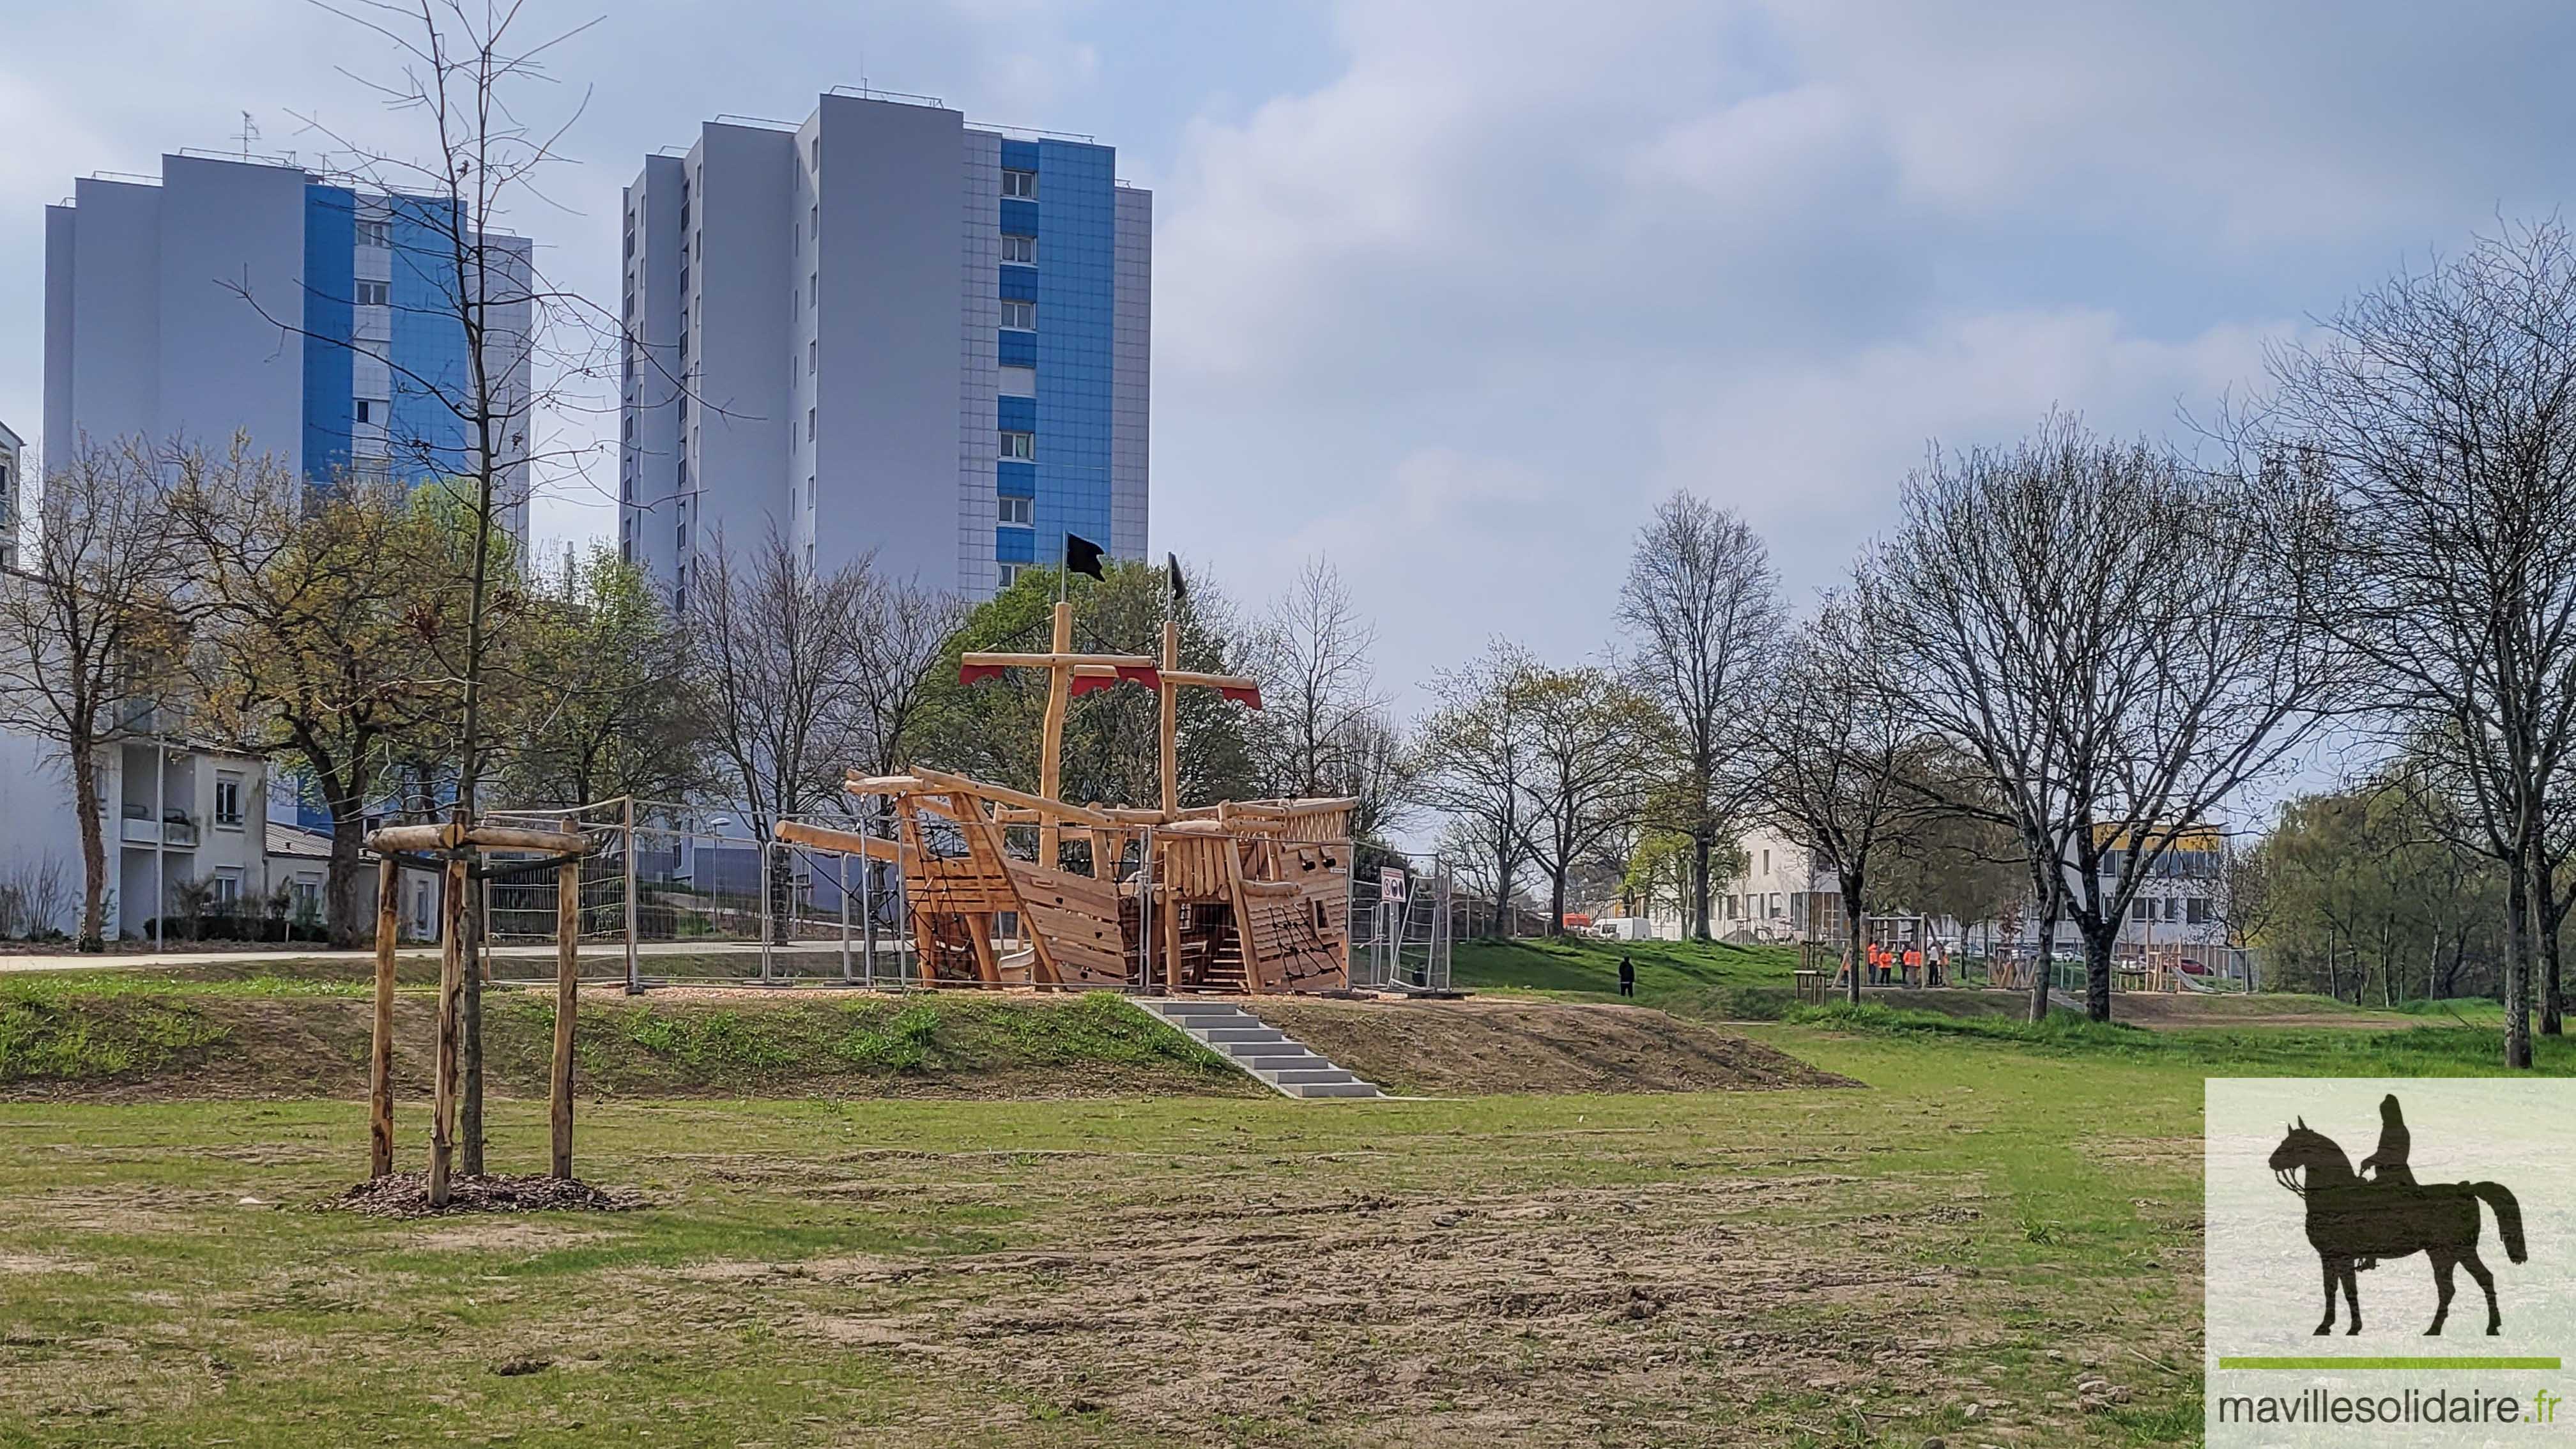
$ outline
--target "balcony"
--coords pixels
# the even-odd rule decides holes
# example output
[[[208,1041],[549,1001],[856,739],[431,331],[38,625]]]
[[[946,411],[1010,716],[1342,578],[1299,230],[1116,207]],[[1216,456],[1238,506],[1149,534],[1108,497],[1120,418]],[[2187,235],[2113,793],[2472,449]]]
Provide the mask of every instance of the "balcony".
[[[192,849],[198,844],[198,826],[182,813],[173,811],[157,824],[146,815],[136,813],[139,807],[128,807],[128,812],[120,822],[119,838],[124,844]]]

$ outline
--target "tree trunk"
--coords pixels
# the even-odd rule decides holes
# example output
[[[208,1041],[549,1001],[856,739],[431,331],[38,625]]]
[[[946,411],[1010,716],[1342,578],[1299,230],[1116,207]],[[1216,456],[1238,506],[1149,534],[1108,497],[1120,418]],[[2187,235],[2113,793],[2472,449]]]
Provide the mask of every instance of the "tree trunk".
[[[78,949],[85,952],[104,951],[104,912],[107,864],[100,807],[95,747],[76,746],[69,750],[83,869],[83,896],[78,929]]]
[[[2086,957],[2086,1013],[2089,1020],[2104,1023],[2112,1021],[2111,994],[2114,950],[2122,918],[2115,912],[2096,929],[2083,931]]]
[[[1513,932],[1508,903],[1511,892],[1512,868],[1516,863],[1508,849],[1498,848],[1496,852],[1497,873],[1496,878],[1495,915],[1489,924],[1491,936],[1497,939],[1509,939]]]
[[[2049,997],[2053,974],[2053,942],[2058,920],[2058,907],[2053,899],[2042,906],[2040,921],[2040,935],[2036,946],[2034,968],[2030,989],[2028,1020],[2035,1024],[2045,1021],[2050,1006]]]
[[[1710,877],[1714,840],[1704,827],[1694,831],[1690,879],[1692,934],[1694,939],[1705,942],[1712,939],[1711,920],[1712,883]]]
[[[2560,931],[2568,908],[2556,898],[2555,881],[2550,880],[2548,892],[2542,898],[2542,916],[2545,928],[2540,934],[2539,943],[2543,968],[2540,1030],[2543,1035],[2558,1036],[2563,1034],[2560,958]]]
[[[362,944],[372,930],[372,913],[367,908],[368,893],[362,890],[365,819],[361,802],[333,800],[331,811],[330,851],[326,869],[326,924],[328,944],[337,949],[350,949]]]
[[[1844,957],[1847,980],[1846,994],[1848,1003],[1857,1007],[1862,1001],[1863,945],[1859,919],[1847,910]],[[1864,883],[1862,870],[1850,870],[1836,873],[1846,902],[1862,899],[1860,892]]]
[[[2530,933],[2527,864],[2527,853],[2508,862],[2508,949],[2503,983],[2505,1016],[2504,1063],[2510,1069],[2527,1069],[2531,1066]]]
[[[1551,883],[1551,908],[1546,934],[1551,937],[1561,937],[1564,933],[1564,922],[1566,907],[1567,878],[1571,866],[1561,860],[1550,869]]]

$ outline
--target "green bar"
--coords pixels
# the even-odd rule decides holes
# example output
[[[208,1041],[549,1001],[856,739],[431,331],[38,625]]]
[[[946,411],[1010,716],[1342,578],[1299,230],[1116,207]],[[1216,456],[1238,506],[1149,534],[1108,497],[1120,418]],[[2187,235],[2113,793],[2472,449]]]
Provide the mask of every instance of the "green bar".
[[[2292,1357],[2222,1356],[2218,1361],[2219,1369],[2264,1370],[2562,1370],[2560,1357],[2453,1357],[2431,1356],[2405,1357],[2323,1356]]]

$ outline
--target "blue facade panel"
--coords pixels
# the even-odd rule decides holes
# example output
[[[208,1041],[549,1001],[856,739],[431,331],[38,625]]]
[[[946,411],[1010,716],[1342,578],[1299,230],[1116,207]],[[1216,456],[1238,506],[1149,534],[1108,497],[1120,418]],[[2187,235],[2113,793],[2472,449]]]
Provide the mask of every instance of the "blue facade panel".
[[[1012,527],[998,527],[995,532],[995,554],[997,562],[1016,563],[1033,563],[1037,561],[1035,542],[1036,536],[1030,529]],[[1060,551],[1052,557],[1061,559]]]
[[[1034,171],[1040,169],[1042,162],[1040,143],[1004,138],[1000,144],[1000,164],[1004,169]]]
[[[1037,400],[1031,397],[1003,396],[997,399],[997,428],[1008,431],[1034,431],[1037,426]]]
[[[1111,540],[1111,455],[1115,261],[1115,152],[1100,146],[1046,139],[1039,143],[1038,276],[1036,355],[1037,488],[1034,517],[1039,556],[1059,558],[1067,531],[1107,547]]]
[[[997,462],[996,491],[1000,496],[1033,498],[1036,493],[1036,469],[1033,463],[1007,460]]]
[[[343,478],[350,460],[353,428],[354,357],[349,345],[354,333],[355,196],[346,188],[310,184],[305,191],[303,290],[302,458],[307,479],[328,486]]]
[[[1032,367],[1037,366],[1038,354],[1037,335],[1025,331],[1003,330],[997,333],[997,365]]]
[[[1040,209],[1037,203],[1025,200],[1006,198],[999,202],[999,230],[1002,234],[1035,237],[1040,236]],[[1046,182],[1041,179],[1042,194]]]
[[[1038,301],[1038,271],[1035,267],[1023,265],[1007,265],[998,267],[997,294],[1001,299]]]
[[[392,311],[389,351],[392,375],[388,436],[391,466],[397,479],[414,482],[464,473],[472,466],[465,425],[456,408],[469,397],[470,370],[450,257],[451,228],[443,221],[453,208],[437,199],[393,198],[389,298]]]

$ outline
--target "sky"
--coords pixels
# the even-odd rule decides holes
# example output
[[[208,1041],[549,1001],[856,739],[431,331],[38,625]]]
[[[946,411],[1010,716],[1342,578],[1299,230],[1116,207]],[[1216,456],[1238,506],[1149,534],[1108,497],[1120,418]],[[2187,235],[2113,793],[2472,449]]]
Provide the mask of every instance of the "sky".
[[[1257,608],[1316,556],[1332,562],[1379,629],[1378,674],[1401,709],[1420,706],[1419,682],[1501,635],[1561,662],[1607,656],[1627,553],[1657,499],[1686,488],[1737,512],[1766,537],[1794,601],[1844,576],[1928,446],[2006,442],[2059,406],[2110,432],[2187,435],[2184,417],[2261,383],[2264,353],[2360,288],[2512,219],[2559,210],[2576,180],[2576,6],[2503,0],[2440,9],[2381,3],[1584,3],[1128,4],[1003,0],[526,1],[531,35],[591,25],[556,49],[533,118],[574,117],[545,203],[512,218],[557,281],[614,306],[620,190],[654,148],[685,145],[720,112],[799,120],[833,84],[935,95],[977,122],[1086,133],[1118,148],[1120,178],[1156,191],[1151,537]],[[264,153],[327,151],[327,130],[397,154],[425,151],[416,119],[383,112],[359,81],[392,69],[384,42],[302,0],[93,4],[13,16],[0,85],[0,418],[32,438],[41,419],[43,213],[81,174],[155,171],[162,151],[234,148],[248,110]],[[557,479],[533,507],[538,546],[613,536],[613,459],[601,455],[589,480]]]

